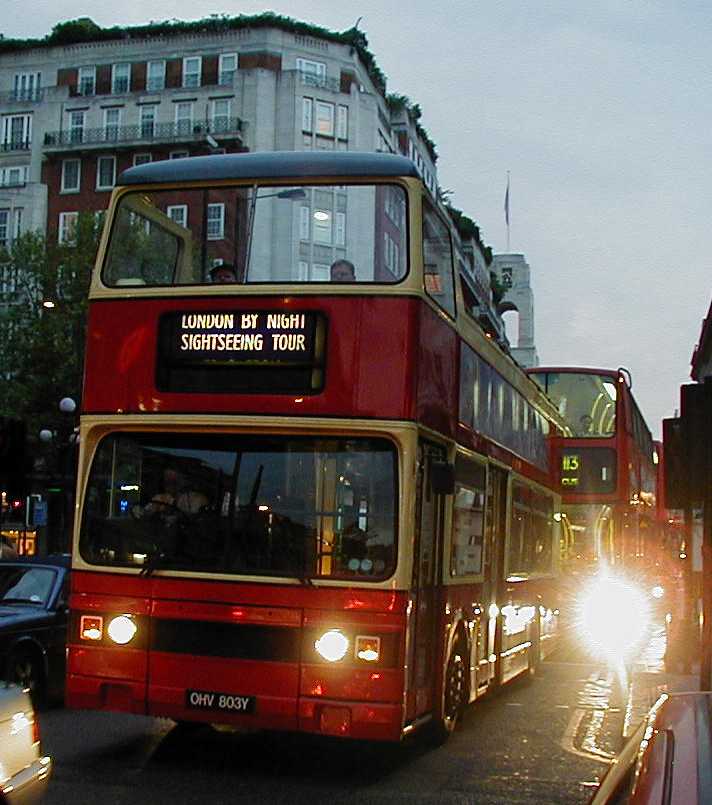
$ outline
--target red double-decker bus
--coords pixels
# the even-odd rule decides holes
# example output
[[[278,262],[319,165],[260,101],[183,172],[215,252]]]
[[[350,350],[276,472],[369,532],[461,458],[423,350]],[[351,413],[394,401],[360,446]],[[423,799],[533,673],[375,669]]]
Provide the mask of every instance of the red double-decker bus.
[[[556,641],[560,507],[549,457],[549,438],[564,422],[538,386],[482,332],[462,292],[468,279],[457,266],[458,247],[449,220],[429,195],[411,161],[394,155],[342,153],[266,153],[196,158],[144,165],[123,173],[112,199],[91,285],[72,583],[66,698],[69,706],[371,739],[396,740],[426,724],[440,739],[450,734],[464,705],[536,665]]]
[[[626,567],[634,573],[656,562],[659,548],[656,493],[658,457],[651,434],[631,391],[630,375],[625,369],[609,370],[575,367],[538,367],[527,371],[552,400],[567,423],[567,431],[553,439],[558,486],[561,492],[564,521],[563,559],[565,563],[588,566],[599,564]]]

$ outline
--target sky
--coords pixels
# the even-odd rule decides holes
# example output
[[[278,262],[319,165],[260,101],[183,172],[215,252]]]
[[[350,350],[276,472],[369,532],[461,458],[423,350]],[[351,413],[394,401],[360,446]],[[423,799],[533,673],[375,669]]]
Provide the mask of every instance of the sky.
[[[689,381],[690,359],[712,296],[712,226],[710,222],[712,102],[712,9],[707,1],[601,0],[586,5],[563,0],[511,0],[386,3],[370,0],[353,3],[302,0],[216,4],[215,0],[152,0],[149,8],[137,0],[89,6],[76,0],[35,0],[28,16],[26,0],[2,0],[4,37],[44,37],[57,22],[88,15],[101,26],[140,24],[174,18],[189,20],[217,14],[255,14],[269,10],[340,32],[358,24],[388,82],[388,91],[406,95],[423,109],[422,123],[438,149],[438,184],[452,193],[451,202],[480,224],[484,240],[496,253],[508,250],[503,200],[510,171],[510,251],[524,254],[531,268],[535,305],[535,338],[541,364],[629,368],[633,379],[633,392],[655,438],[661,438],[661,420],[679,409],[679,386]]]

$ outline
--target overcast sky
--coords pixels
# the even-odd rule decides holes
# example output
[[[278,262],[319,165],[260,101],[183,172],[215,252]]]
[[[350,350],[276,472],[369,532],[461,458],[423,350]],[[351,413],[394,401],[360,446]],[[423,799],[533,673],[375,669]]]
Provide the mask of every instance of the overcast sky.
[[[0,29],[6,37],[43,37],[58,22],[89,14],[101,26],[137,24],[174,18],[195,19],[215,13],[234,15],[273,11],[339,31],[352,27],[358,18],[391,92],[403,93],[422,106],[422,122],[437,147],[439,184],[452,192],[452,201],[480,224],[485,242],[501,253],[507,245],[503,206],[507,170],[510,174],[511,251],[523,253],[531,266],[536,309],[536,342],[542,364],[630,368],[633,390],[655,437],[660,437],[661,421],[679,406],[679,384],[689,382],[690,358],[711,299],[712,225],[710,218],[712,102],[712,8],[707,1],[598,0],[586,6],[566,0],[468,2],[448,0],[439,4],[415,0],[394,5],[368,0],[356,3],[301,1],[217,5],[213,0],[159,0],[88,6],[75,0],[34,1],[30,15],[27,0],[1,0],[4,13]]]

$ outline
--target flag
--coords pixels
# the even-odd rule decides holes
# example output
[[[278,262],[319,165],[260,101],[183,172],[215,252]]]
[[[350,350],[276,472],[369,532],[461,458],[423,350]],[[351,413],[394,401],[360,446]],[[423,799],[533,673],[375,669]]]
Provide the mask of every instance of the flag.
[[[510,190],[509,177],[508,173],[507,179],[507,183],[504,201],[504,205],[505,221],[508,227],[510,222],[509,213],[509,194]]]

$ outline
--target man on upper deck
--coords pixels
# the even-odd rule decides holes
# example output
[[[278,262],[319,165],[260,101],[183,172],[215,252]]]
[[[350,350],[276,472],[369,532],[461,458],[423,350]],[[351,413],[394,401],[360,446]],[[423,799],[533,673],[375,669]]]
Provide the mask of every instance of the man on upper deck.
[[[233,266],[227,263],[222,263],[213,267],[209,272],[211,281],[214,283],[235,283],[237,279]]]
[[[354,264],[346,259],[338,259],[330,266],[330,281],[335,282],[354,282],[356,281]]]

